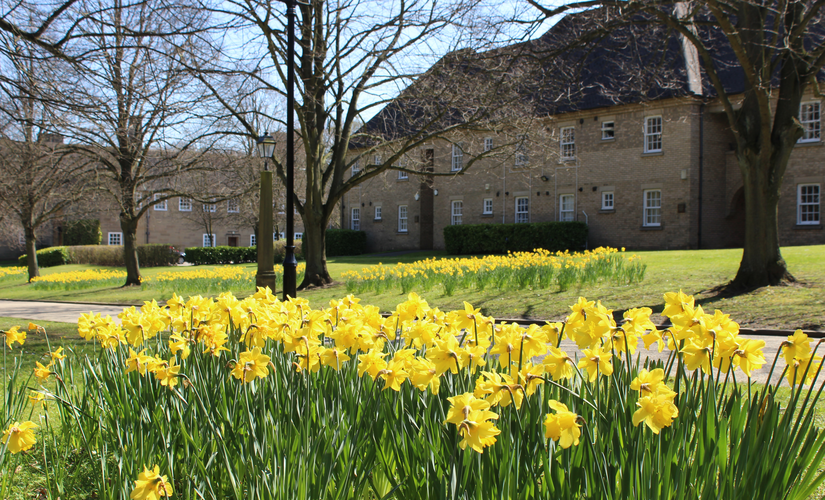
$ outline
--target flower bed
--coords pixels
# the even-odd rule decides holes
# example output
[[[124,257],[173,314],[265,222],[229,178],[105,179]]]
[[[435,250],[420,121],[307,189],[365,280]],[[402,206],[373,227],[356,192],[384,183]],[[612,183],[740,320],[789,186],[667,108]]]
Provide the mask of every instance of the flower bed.
[[[56,289],[69,290],[90,288],[109,285],[112,286],[120,285],[126,277],[126,271],[105,270],[89,269],[88,270],[57,273],[32,278],[31,282],[33,287],[38,290],[51,290]]]
[[[377,293],[386,289],[400,288],[404,295],[414,290],[428,291],[439,285],[443,287],[444,293],[451,297],[457,288],[482,290],[489,287],[500,289],[522,290],[527,288],[546,289],[554,286],[563,292],[574,284],[593,284],[600,281],[612,281],[616,283],[629,284],[641,282],[644,278],[646,267],[637,256],[625,257],[624,250],[600,247],[594,250],[577,253],[559,252],[554,254],[540,248],[532,252],[520,252],[480,257],[448,259],[428,259],[408,264],[398,264],[392,267],[381,264],[363,269],[359,272],[349,271],[342,274],[349,293],[362,293],[371,289]]]
[[[650,321],[650,308],[628,309],[618,325],[605,305],[580,298],[565,322],[526,327],[496,322],[468,304],[461,311],[441,312],[413,293],[386,319],[351,295],[317,310],[300,298],[281,303],[268,289],[240,301],[227,292],[216,299],[173,297],[163,309],[153,302],[120,313],[121,325],[95,314],[84,315],[78,323],[79,334],[100,347],[92,358],[73,360],[56,352],[35,370],[45,400],[60,407],[60,435],[46,418],[39,431],[27,424],[25,391],[8,390],[0,471],[11,478],[21,452],[31,448],[49,459],[49,485],[65,485],[69,459],[88,463],[97,498],[153,498],[151,494],[187,498],[572,498],[807,498],[825,477],[816,468],[825,453],[825,435],[813,426],[814,407],[822,389],[810,385],[821,369],[821,357],[802,331],[789,338],[771,364],[791,385],[791,403],[784,409],[775,401],[776,386],[759,388],[750,382],[751,373],[766,363],[760,341],[739,337],[737,324],[719,311],[708,315],[686,294],[667,293],[664,313],[674,325],[661,331]],[[666,362],[640,362],[644,349],[670,352]],[[562,338],[574,342],[578,349],[562,351]]]
[[[141,284],[144,289],[155,289],[163,291],[172,291],[185,294],[196,293],[205,293],[225,291],[239,291],[255,289],[256,269],[236,266],[222,266],[211,269],[195,269],[183,271],[168,271],[160,273],[152,277],[144,278]],[[276,264],[274,268],[276,275],[277,282],[281,284],[283,277],[283,265]],[[304,272],[306,265],[300,262],[297,267],[298,276]]]

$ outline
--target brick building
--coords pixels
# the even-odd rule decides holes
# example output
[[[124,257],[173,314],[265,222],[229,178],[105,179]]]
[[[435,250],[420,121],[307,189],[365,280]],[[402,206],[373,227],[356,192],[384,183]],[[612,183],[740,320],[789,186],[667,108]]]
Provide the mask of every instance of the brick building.
[[[643,96],[622,87],[627,83],[613,64],[618,57],[604,49],[602,64],[586,68],[572,90],[551,90],[539,97],[548,103],[529,128],[501,133],[475,132],[434,141],[406,153],[411,163],[417,163],[423,173],[447,174],[460,171],[469,158],[487,153],[506,143],[501,153],[480,160],[458,176],[425,176],[392,169],[348,192],[343,200],[342,227],[366,231],[369,250],[444,249],[443,228],[451,224],[509,223],[576,220],[589,224],[589,245],[652,249],[740,247],[744,238],[744,203],[742,180],[728,123],[690,44],[674,37],[665,40],[670,84],[647,89]],[[805,132],[792,153],[783,182],[779,212],[781,245],[823,244],[821,191],[825,182],[825,148],[821,133],[821,99],[810,93],[803,98],[800,116]],[[392,156],[391,151],[353,150],[366,163],[380,163],[381,154]],[[726,87],[741,86],[741,74],[726,72]],[[381,112],[365,127],[387,128]],[[563,19],[546,37],[566,28]],[[575,96],[559,105],[559,95]],[[626,70],[629,57],[622,61]]]

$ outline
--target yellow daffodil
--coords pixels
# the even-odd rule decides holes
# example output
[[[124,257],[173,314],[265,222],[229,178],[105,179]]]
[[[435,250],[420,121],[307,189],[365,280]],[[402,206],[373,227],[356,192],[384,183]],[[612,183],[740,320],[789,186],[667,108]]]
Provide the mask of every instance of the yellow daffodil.
[[[155,465],[151,470],[144,466],[144,470],[140,473],[132,491],[130,495],[130,500],[159,500],[160,497],[171,497],[173,494],[173,489],[171,484],[165,475],[160,477],[159,472],[159,467]]]
[[[153,372],[156,379],[160,382],[162,386],[168,387],[170,389],[174,388],[178,383],[179,372],[181,367],[175,364],[175,358],[173,357],[167,362],[162,360],[159,362],[155,362]]]
[[[809,357],[811,350],[811,342],[808,336],[801,330],[796,330],[793,335],[787,337],[787,340],[781,344],[782,354],[788,365],[792,365],[795,358],[804,358]]]
[[[789,385],[793,386],[801,383],[811,384],[816,376],[822,361],[822,356],[809,353],[805,358],[794,357],[791,364],[789,364],[786,370],[786,375]]]
[[[241,380],[245,383],[251,382],[256,378],[264,378],[269,374],[268,367],[271,358],[261,353],[261,348],[256,347],[251,351],[246,351],[239,354],[239,358],[232,371],[232,375],[237,379]]]
[[[550,374],[554,381],[558,381],[564,379],[569,379],[573,377],[574,371],[573,361],[567,354],[567,353],[555,347],[551,346],[543,360],[545,371]]]
[[[579,361],[578,366],[580,369],[584,369],[588,372],[590,382],[594,382],[597,378],[599,373],[609,377],[613,372],[613,366],[611,362],[612,355],[603,351],[599,346],[592,349],[583,349],[584,358]]]
[[[12,423],[7,430],[3,431],[2,443],[7,445],[9,451],[13,454],[28,450],[35,444],[36,440],[32,429],[37,428],[37,425],[30,421],[22,422],[16,422]]]
[[[463,451],[468,445],[475,451],[479,453],[483,453],[483,448],[495,444],[496,440],[496,436],[500,434],[500,431],[491,420],[497,419],[498,415],[493,412],[484,410],[480,410],[471,412],[466,419],[461,422],[458,426],[459,433],[463,438],[459,445]]]
[[[659,434],[662,428],[670,426],[679,413],[677,408],[673,401],[675,393],[666,387],[657,392],[640,398],[636,405],[640,408],[633,414],[633,424],[636,426],[643,422],[652,430],[654,434]]]
[[[22,346],[25,342],[27,335],[26,331],[20,331],[18,326],[14,326],[3,332],[5,338],[5,342],[10,349],[13,345],[16,342]]]
[[[664,369],[658,368],[650,372],[646,369],[642,369],[631,383],[631,389],[634,390],[639,391],[641,396],[655,393],[659,387],[663,385],[664,375]]]
[[[43,366],[40,362],[36,362],[36,366],[34,370],[34,374],[37,378],[41,384],[46,382],[49,376],[55,373],[50,370],[51,364],[47,366]]]
[[[452,423],[458,425],[463,421],[469,418],[470,414],[475,411],[482,410],[488,410],[491,406],[489,402],[483,399],[478,399],[471,393],[466,393],[447,398],[451,405],[446,419],[443,423]]]
[[[547,414],[544,422],[545,430],[545,437],[559,442],[559,446],[565,449],[579,444],[581,433],[577,414],[570,412],[567,406],[555,400],[550,400],[549,405],[556,413]]]

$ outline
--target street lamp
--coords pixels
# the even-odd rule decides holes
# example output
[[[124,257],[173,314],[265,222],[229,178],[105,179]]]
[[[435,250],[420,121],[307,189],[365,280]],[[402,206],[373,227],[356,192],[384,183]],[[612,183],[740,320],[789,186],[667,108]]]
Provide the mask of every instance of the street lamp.
[[[295,38],[294,34],[295,14],[295,6],[296,0],[282,0],[287,6],[287,118],[286,131],[287,135],[286,152],[286,214],[287,218],[286,223],[287,240],[283,265],[284,278],[283,287],[283,300],[286,301],[288,297],[296,297],[297,263],[294,252],[294,161],[294,66]]]
[[[276,142],[274,138],[267,133],[257,139],[257,148],[259,156],[264,159],[264,170],[261,174],[261,184],[259,218],[257,249],[257,256],[258,268],[256,278],[256,287],[269,287],[274,294],[276,288],[276,275],[274,271],[273,217],[273,196],[272,173],[268,168],[268,161],[273,155]]]

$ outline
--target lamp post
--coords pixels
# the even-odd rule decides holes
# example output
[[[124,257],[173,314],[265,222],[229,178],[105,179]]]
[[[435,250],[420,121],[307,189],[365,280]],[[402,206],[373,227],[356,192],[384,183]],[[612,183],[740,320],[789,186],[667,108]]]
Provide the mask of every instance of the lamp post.
[[[261,184],[257,248],[257,260],[258,266],[256,280],[256,287],[269,287],[274,294],[276,287],[276,275],[274,271],[273,217],[273,194],[272,173],[268,168],[268,161],[273,155],[276,142],[274,138],[267,133],[257,139],[257,148],[259,156],[264,159],[264,170],[261,174]]]
[[[287,135],[286,152],[286,227],[286,250],[283,265],[284,272],[283,297],[284,302],[289,297],[296,297],[297,263],[294,252],[294,158],[294,54],[295,38],[294,34],[295,12],[295,0],[281,0],[287,5],[287,38],[288,42],[287,53],[287,118],[286,131]]]

